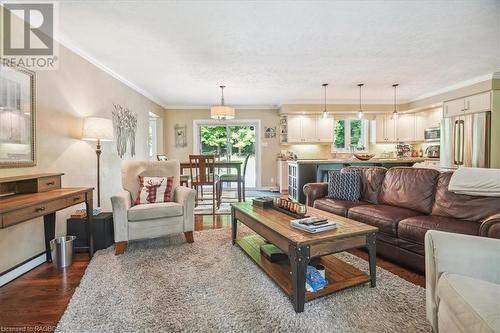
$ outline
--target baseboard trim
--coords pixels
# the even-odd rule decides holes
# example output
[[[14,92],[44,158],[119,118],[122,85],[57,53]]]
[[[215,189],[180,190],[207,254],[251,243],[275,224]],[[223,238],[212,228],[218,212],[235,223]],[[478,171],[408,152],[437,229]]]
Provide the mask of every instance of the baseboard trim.
[[[44,253],[39,254],[8,270],[0,274],[0,287],[1,287],[29,271],[46,262],[47,259],[45,251]]]

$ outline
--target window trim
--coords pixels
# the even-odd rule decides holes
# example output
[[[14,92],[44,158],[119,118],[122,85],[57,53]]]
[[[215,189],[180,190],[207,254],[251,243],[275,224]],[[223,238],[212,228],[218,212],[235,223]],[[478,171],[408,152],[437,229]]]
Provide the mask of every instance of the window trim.
[[[360,139],[361,142],[365,148],[365,150],[355,152],[360,153],[367,153],[369,149],[369,121],[366,119],[360,119],[352,117],[350,118],[338,119],[334,121],[344,121],[344,138],[345,148],[337,148],[335,145],[335,129],[334,132],[334,139],[332,145],[332,152],[337,153],[350,153],[351,137],[351,120],[362,120],[362,127]]]

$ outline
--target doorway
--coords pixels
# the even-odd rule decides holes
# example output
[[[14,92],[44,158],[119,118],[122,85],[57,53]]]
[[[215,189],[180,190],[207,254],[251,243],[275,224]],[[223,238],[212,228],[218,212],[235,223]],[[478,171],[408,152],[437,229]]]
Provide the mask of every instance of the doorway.
[[[255,189],[260,187],[260,176],[259,172],[260,158],[260,120],[235,120],[227,121],[195,120],[193,125],[194,131],[194,152],[202,154],[215,154],[219,160],[241,161],[244,163],[245,158],[249,155],[245,176],[246,189]],[[235,170],[225,169],[220,169],[218,174],[235,173]],[[236,189],[236,183],[230,183],[230,190]],[[242,164],[242,174],[244,172]]]

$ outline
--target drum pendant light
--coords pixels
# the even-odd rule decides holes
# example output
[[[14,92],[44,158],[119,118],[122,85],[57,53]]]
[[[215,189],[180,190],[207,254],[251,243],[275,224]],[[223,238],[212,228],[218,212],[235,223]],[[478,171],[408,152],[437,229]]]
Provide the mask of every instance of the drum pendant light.
[[[222,85],[220,86],[221,90],[221,105],[219,106],[215,106],[211,107],[211,117],[212,119],[223,120],[234,119],[235,117],[235,109],[224,104],[224,88],[226,88],[226,86]]]

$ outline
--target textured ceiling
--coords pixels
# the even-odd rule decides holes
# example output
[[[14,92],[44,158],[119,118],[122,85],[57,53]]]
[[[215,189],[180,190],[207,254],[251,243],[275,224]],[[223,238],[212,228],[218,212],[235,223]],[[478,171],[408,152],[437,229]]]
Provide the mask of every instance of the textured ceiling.
[[[367,102],[392,102],[392,83],[400,83],[399,96],[401,101],[408,101],[457,83],[500,71],[500,1],[470,1],[409,1],[359,2],[309,1],[305,2],[277,1],[247,2],[239,1],[169,2],[147,1],[69,1],[60,3],[60,32],[62,41],[82,51],[117,74],[141,88],[163,105],[211,105],[219,102],[218,84],[227,84],[226,103],[236,105],[276,105],[292,103],[323,103],[322,82],[329,82],[328,103],[355,101],[358,97],[357,83],[365,83],[363,95]]]

